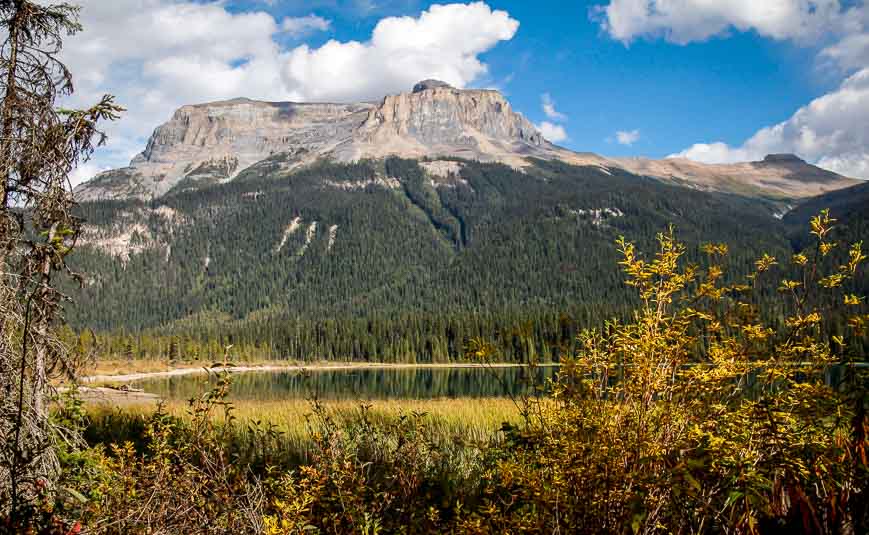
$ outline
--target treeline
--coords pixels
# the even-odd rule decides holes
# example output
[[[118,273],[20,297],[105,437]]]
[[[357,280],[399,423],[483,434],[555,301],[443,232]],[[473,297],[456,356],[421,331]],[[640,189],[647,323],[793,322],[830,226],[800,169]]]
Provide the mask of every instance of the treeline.
[[[77,332],[70,329],[66,333],[67,340],[80,354],[117,359],[165,359],[179,361],[222,361],[226,346],[233,345],[228,354],[232,361],[278,360],[306,362],[324,361],[408,363],[446,363],[467,361],[469,349],[473,340],[484,342],[498,349],[499,359],[505,362],[556,362],[575,351],[576,338],[581,329],[599,325],[604,318],[624,317],[626,310],[612,308],[605,313],[602,307],[579,307],[569,312],[515,310],[501,313],[486,312],[457,314],[405,314],[388,317],[353,318],[314,320],[269,318],[257,321],[228,322],[216,319],[167,329],[136,332],[97,332],[88,329]]]

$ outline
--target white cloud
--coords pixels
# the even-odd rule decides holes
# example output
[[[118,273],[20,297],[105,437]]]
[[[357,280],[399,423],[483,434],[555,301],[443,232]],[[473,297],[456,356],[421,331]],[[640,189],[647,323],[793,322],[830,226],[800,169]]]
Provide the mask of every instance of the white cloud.
[[[594,11],[599,18],[602,26],[613,38],[626,43],[643,36],[662,37],[671,42],[683,44],[693,41],[702,41],[734,29],[742,32],[753,30],[766,37],[807,41],[814,39],[826,32],[845,24],[840,0],[612,0],[608,5],[596,7]]]
[[[869,33],[858,32],[845,37],[840,41],[823,49],[820,54],[822,58],[826,58],[831,60],[837,64],[844,70],[858,69],[869,64]]]
[[[756,155],[749,155],[749,152],[743,148],[734,148],[723,142],[715,142],[711,143],[698,143],[678,153],[669,155],[668,158],[685,158],[704,163],[732,163],[741,162],[758,159]]]
[[[281,24],[281,29],[293,37],[299,37],[312,32],[329,30],[331,26],[331,21],[316,15],[312,14],[304,17],[286,18]]]
[[[637,129],[633,130],[627,131],[616,131],[616,140],[619,144],[623,145],[630,146],[640,139],[640,131]]]
[[[535,126],[539,132],[543,135],[544,138],[551,142],[556,143],[564,141],[568,139],[568,136],[564,127],[547,121],[543,121]]]
[[[543,93],[541,96],[541,104],[545,115],[550,119],[556,121],[567,121],[568,117],[564,114],[557,111],[555,107],[555,104],[549,93]]]
[[[697,144],[673,156],[688,158],[708,163],[757,160],[770,153],[794,153],[821,166],[849,176],[869,179],[869,66],[850,76],[835,90],[814,100],[798,110],[788,120],[760,130],[739,147],[732,147],[720,142],[709,144]]]
[[[493,10],[483,2],[470,4],[433,5],[418,17],[389,17],[377,22],[369,42],[342,42],[331,40],[315,50],[303,45],[289,52],[282,73],[284,81],[294,94],[301,98],[345,101],[379,97],[385,93],[405,90],[422,78],[436,78],[461,88],[487,73],[487,67],[477,57],[501,41],[512,39],[520,24],[505,11]]]
[[[516,33],[519,23],[506,12],[492,9],[484,3],[433,5],[417,17],[390,17],[379,20],[368,41],[329,41],[317,49],[304,44],[288,49],[281,46],[276,39],[282,34],[329,29],[328,21],[315,16],[278,20],[263,11],[234,13],[227,10],[225,1],[159,0],[76,0],[82,7],[83,31],[67,40],[63,58],[75,77],[77,92],[65,105],[84,106],[95,102],[103,92],[116,95],[119,103],[129,108],[121,120],[108,126],[109,146],[99,151],[93,163],[98,167],[126,165],[132,155],[142,150],[151,131],[182,105],[244,96],[256,99],[310,101],[322,100],[341,101],[370,100],[411,88],[416,81],[435,77],[461,88],[486,76],[487,67],[478,56]]]
[[[564,127],[548,120],[535,125],[545,139],[554,143],[558,143],[567,140],[568,136]],[[553,121],[560,122],[564,122],[569,119],[566,115],[556,110],[554,101],[549,93],[543,93],[541,96],[541,106],[545,116]]]
[[[723,36],[734,30],[742,32],[754,31],[762,36],[778,40],[790,40],[800,45],[824,47],[819,56],[832,62],[846,73],[869,65],[869,8],[865,0],[722,0],[612,0],[606,5],[595,6],[592,10],[593,16],[611,37],[627,44],[638,38],[661,38],[679,44],[705,40],[717,36]]]

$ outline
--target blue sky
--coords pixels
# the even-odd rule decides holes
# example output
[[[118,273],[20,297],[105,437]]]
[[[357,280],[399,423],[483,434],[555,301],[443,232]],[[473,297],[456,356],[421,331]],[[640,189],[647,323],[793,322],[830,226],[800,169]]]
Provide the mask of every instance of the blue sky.
[[[82,103],[102,92],[114,93],[133,111],[120,125],[109,128],[114,141],[82,173],[122,164],[142,148],[149,133],[180,104],[240,96],[278,100],[328,100],[373,99],[385,93],[409,89],[412,77],[448,76],[455,85],[499,88],[517,109],[548,133],[560,144],[574,150],[617,156],[665,157],[676,154],[706,162],[750,160],[769,152],[796,152],[808,160],[853,176],[869,177],[869,10],[861,0],[720,0],[593,0],[589,2],[496,0],[447,6],[414,0],[227,0],[223,2],[170,0],[119,0],[111,7],[100,0],[83,0],[85,32],[70,43],[68,54],[74,73],[81,72]],[[111,50],[108,63],[95,68],[94,50]],[[557,113],[545,114],[542,99],[548,98]]]

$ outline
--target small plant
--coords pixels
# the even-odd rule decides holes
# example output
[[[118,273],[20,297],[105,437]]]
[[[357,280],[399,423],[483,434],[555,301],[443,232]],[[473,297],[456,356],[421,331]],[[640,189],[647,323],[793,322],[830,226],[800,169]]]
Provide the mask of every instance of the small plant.
[[[132,443],[114,444],[102,457],[103,466],[112,477],[100,483],[97,499],[89,512],[89,519],[95,530],[109,533],[154,532],[163,533],[258,532],[262,530],[262,491],[259,480],[250,473],[247,465],[233,462],[226,440],[236,430],[232,404],[226,399],[231,383],[230,375],[222,373],[213,388],[202,395],[189,400],[187,419],[172,418],[161,406],[149,419],[145,428],[146,453],[139,454]]]

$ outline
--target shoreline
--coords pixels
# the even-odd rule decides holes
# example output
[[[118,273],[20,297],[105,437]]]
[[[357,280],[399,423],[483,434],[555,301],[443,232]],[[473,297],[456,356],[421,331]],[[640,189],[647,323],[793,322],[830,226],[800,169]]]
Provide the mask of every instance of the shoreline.
[[[194,375],[226,371],[236,373],[261,372],[279,372],[340,370],[379,369],[426,369],[449,368],[511,368],[526,367],[526,364],[510,363],[448,363],[438,364],[382,363],[344,363],[342,364],[316,364],[308,366],[298,365],[258,365],[203,367],[186,367],[161,371],[126,373],[113,375],[103,374],[82,377],[78,380],[81,385],[96,383],[127,383],[154,378]],[[537,364],[541,367],[557,367],[558,363]]]

